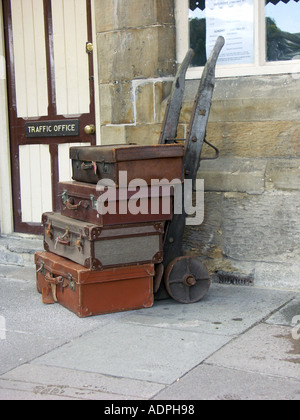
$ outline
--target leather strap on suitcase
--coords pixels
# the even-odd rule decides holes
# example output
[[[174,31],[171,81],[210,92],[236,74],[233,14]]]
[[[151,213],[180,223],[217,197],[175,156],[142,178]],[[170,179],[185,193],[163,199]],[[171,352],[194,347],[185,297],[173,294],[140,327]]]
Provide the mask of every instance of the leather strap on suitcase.
[[[42,300],[44,304],[53,304],[58,302],[57,295],[57,286],[59,286],[62,288],[69,286],[67,285],[69,284],[65,284],[64,278],[61,276],[54,277],[47,273],[44,278],[47,283],[47,287],[43,287],[42,292]]]

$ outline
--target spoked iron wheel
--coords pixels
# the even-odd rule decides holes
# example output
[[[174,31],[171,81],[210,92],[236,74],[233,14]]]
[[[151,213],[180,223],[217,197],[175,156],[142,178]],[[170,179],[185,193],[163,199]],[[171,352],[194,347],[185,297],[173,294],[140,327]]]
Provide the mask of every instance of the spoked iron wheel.
[[[170,296],[178,302],[186,304],[198,302],[205,296],[209,289],[211,284],[211,278],[205,266],[195,258],[183,256],[178,258],[171,262],[167,268],[165,275],[165,286]]]

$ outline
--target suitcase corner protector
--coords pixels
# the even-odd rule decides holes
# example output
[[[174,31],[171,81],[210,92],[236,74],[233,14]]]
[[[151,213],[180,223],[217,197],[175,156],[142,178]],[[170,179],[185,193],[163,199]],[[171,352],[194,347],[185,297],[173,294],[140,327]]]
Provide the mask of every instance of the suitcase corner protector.
[[[162,233],[164,233],[164,223],[162,222],[157,222],[154,224],[154,228],[155,228],[157,232]]]
[[[157,252],[154,256],[152,260],[153,263],[156,264],[161,263],[163,260],[163,252]]]
[[[48,214],[44,213],[43,213],[41,219],[42,224],[43,224],[47,223],[48,219]]]
[[[90,269],[92,271],[99,271],[103,270],[103,266],[101,262],[97,259],[89,258],[87,258],[84,263],[84,267]]]
[[[152,293],[150,297],[149,295],[149,299],[146,301],[144,303],[143,307],[146,308],[151,308],[153,306],[154,302],[154,296]]]

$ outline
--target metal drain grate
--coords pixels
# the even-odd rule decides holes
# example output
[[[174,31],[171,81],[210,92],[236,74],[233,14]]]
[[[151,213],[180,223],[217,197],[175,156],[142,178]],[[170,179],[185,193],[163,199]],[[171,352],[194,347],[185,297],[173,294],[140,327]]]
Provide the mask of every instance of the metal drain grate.
[[[216,274],[217,282],[220,284],[236,285],[249,286],[253,286],[254,284],[254,279],[250,274],[250,276],[239,274],[241,273],[230,273],[222,271],[217,271]]]

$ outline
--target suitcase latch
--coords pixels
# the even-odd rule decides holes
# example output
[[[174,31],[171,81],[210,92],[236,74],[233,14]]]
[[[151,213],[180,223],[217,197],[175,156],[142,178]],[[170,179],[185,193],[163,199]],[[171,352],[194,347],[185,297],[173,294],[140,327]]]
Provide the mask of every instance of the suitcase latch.
[[[52,240],[53,238],[53,229],[52,224],[50,221],[46,230],[46,236]]]
[[[90,199],[92,207],[93,210],[97,210],[97,200],[96,200],[94,195],[90,195]]]
[[[68,274],[69,286],[70,290],[74,292],[76,291],[76,283],[73,279],[73,276],[70,274]]]
[[[76,246],[79,252],[82,248],[83,251],[84,243],[83,238],[81,233],[79,237],[76,241]]]
[[[109,173],[109,165],[105,160],[103,157],[103,161],[102,159],[101,163],[103,166],[103,173],[105,174]]]
[[[66,190],[65,190],[60,194],[58,194],[59,198],[60,196],[64,205],[67,201],[68,201],[69,197]]]
[[[43,261],[42,263],[41,261],[40,266],[36,271],[36,273],[40,273],[44,275],[45,273],[45,265]]]

